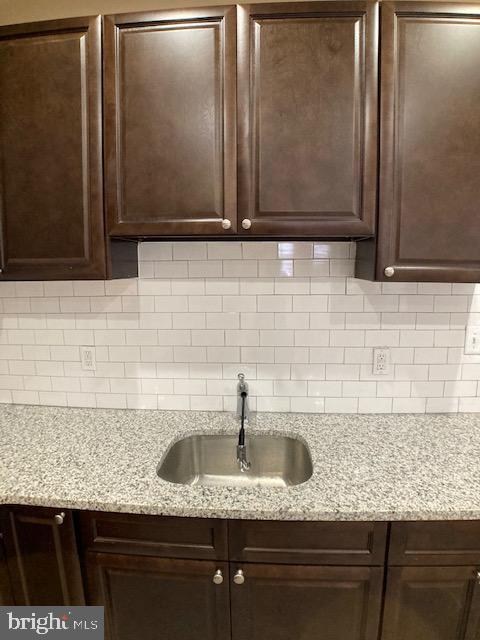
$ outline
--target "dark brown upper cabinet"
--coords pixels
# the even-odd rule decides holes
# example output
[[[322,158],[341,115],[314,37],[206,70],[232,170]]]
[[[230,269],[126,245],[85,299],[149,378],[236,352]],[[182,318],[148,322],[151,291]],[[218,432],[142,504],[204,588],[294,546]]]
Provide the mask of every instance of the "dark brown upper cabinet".
[[[105,77],[104,81],[106,184],[106,200],[109,234],[116,236],[162,236],[229,235],[236,230],[236,85],[235,78],[236,8],[232,6],[136,14],[114,15],[105,17]]]
[[[333,1],[239,6],[238,27],[239,225],[245,235],[278,236],[320,236],[327,237],[372,235],[375,228],[377,151],[377,85],[378,7],[377,2]]]
[[[0,279],[23,280],[49,279],[100,278],[116,275],[114,267],[107,269],[107,264],[116,264],[125,254],[134,251],[133,247],[106,247],[103,221],[101,73],[101,20],[100,16],[4,27],[0,30]],[[134,262],[127,271],[119,275],[134,275],[136,266]]]
[[[480,64],[480,4],[461,4],[418,2],[382,2],[381,61],[381,147],[379,217],[378,240],[357,243],[357,276],[379,280],[480,282]]]

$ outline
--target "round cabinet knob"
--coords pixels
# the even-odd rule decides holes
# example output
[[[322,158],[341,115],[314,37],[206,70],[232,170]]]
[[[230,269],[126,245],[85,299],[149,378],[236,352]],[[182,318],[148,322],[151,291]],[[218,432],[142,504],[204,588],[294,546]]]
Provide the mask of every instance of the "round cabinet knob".
[[[0,274],[3,273],[3,269],[1,267],[0,270]]]
[[[64,521],[65,515],[64,511],[59,514],[57,514],[54,516],[54,520],[57,525],[62,525]]]
[[[476,573],[476,578],[477,584],[480,584],[480,570],[477,570]]]
[[[245,581],[245,577],[243,572],[240,568],[235,574],[233,579],[235,584],[240,585],[244,583]]]
[[[252,224],[251,220],[247,219],[243,219],[241,224],[243,229],[247,230],[251,228]]]
[[[214,584],[219,585],[223,583],[223,575],[221,570],[219,568],[215,573],[212,580]]]
[[[224,230],[229,230],[231,227],[231,221],[227,219],[223,219],[225,220],[222,220],[221,225]]]
[[[389,278],[394,276],[395,272],[395,270],[393,267],[389,266],[384,269],[384,275]]]

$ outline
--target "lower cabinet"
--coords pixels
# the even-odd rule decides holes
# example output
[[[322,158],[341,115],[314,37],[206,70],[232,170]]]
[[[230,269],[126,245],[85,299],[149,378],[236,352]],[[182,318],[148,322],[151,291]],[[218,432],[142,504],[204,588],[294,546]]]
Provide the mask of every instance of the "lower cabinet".
[[[235,576],[241,576],[245,582],[231,584],[232,620],[232,640],[316,640],[321,638],[327,640],[377,640],[381,605],[383,578],[383,568],[355,567],[251,564],[242,567],[240,575],[236,565],[231,565]]]
[[[1,529],[4,533],[6,559],[15,605],[84,605],[83,586],[77,550],[72,511],[27,506],[6,508],[0,512]]]
[[[460,567],[435,567],[391,567],[388,571],[388,576],[382,640],[480,640],[480,583],[478,569],[470,566]]]
[[[110,514],[80,513],[79,532],[88,604],[104,605],[108,640],[228,640],[378,640],[382,595],[387,524],[383,523],[346,523],[344,531],[339,523],[227,521]]]
[[[88,604],[105,606],[106,636],[108,640],[187,640],[224,640],[230,637],[230,618],[228,564],[223,562],[185,560],[88,552],[86,559],[86,568],[89,598]]]
[[[480,521],[464,522],[279,522],[181,518],[112,513],[83,512],[37,507],[0,507],[0,605],[99,605],[105,607],[106,640],[312,640],[480,640]]]

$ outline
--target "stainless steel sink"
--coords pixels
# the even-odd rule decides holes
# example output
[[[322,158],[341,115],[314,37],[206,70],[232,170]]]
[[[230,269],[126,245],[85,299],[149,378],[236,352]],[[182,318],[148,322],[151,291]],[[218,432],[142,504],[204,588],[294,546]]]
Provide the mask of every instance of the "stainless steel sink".
[[[159,477],[173,483],[188,485],[227,486],[253,486],[284,487],[301,484],[310,478],[313,470],[311,457],[308,449],[302,441],[292,437],[268,435],[247,435],[246,444],[251,468],[241,473],[236,457],[237,435],[193,435],[176,442],[169,450],[157,470]]]

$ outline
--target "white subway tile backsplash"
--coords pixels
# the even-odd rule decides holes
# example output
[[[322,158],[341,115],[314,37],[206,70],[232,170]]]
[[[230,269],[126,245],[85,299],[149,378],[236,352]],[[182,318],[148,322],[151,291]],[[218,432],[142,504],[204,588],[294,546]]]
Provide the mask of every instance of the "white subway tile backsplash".
[[[392,398],[368,397],[360,397],[358,401],[358,413],[367,414],[373,414],[390,413],[392,410]]]
[[[398,398],[411,396],[411,381],[405,381],[379,380],[377,383],[377,397],[388,397],[392,398],[396,397]]]
[[[325,398],[325,413],[358,413],[358,398],[337,398]]]
[[[341,380],[343,381],[347,380],[358,380],[360,376],[360,366],[356,364],[326,364],[326,380]]]
[[[404,312],[432,312],[434,309],[434,297],[426,295],[400,295],[399,302],[399,311]]]
[[[328,346],[329,344],[330,335],[328,331],[324,331],[316,330],[313,331],[309,330],[298,330],[294,332],[294,342],[295,346],[307,346],[311,347],[320,346]]]
[[[440,397],[444,395],[444,382],[440,381],[413,381],[411,384],[411,397]]]
[[[342,382],[338,381],[310,380],[308,382],[308,396],[317,397],[342,397]]]
[[[205,295],[238,295],[240,293],[240,280],[237,278],[211,278],[205,280]],[[253,277],[252,281],[256,281]],[[251,293],[249,290],[247,293]]]
[[[301,277],[305,276],[310,277],[321,277],[330,275],[330,262],[327,260],[294,260],[294,273],[295,277]]]
[[[289,259],[293,258],[302,259],[311,259],[313,256],[313,243],[309,242],[278,242],[277,254],[279,259]],[[328,256],[319,256],[315,255],[315,258],[320,257],[330,257]]]
[[[344,349],[339,347],[323,347],[319,348],[315,347],[310,349],[310,363],[344,363]]]
[[[368,329],[372,330],[376,329],[380,329],[381,325],[381,317],[380,313],[345,313],[345,325],[346,329]]]
[[[310,278],[297,278],[274,278],[274,289],[273,293],[276,295],[287,295],[291,294],[295,296],[308,295],[310,292]]]
[[[276,259],[278,254],[277,244],[269,242],[242,242],[242,255],[244,259]]]
[[[297,313],[298,312],[327,312],[328,308],[328,296],[324,295],[294,295],[292,299],[293,303],[293,312]]]
[[[286,397],[305,396],[307,395],[307,381],[299,380],[278,380],[274,382],[274,395]]]
[[[363,312],[364,306],[364,296],[358,295],[331,295],[329,298],[329,306],[328,310],[331,312]]]
[[[310,319],[308,313],[276,313],[274,319],[274,323],[275,329],[309,329],[309,323]]]
[[[442,296],[435,296],[434,305],[434,312],[460,312],[467,311],[468,309],[469,298],[466,296],[449,296],[446,295]],[[474,311],[473,307],[471,310]]]
[[[190,295],[188,298],[188,312],[222,312],[222,296],[214,296],[212,295],[208,296]],[[228,309],[225,309],[226,312]]]
[[[337,277],[322,278],[312,278],[310,282],[310,288],[311,294],[332,295],[332,294],[341,295],[346,293],[346,282],[345,278]]]
[[[428,413],[456,413],[458,410],[459,402],[459,398],[442,397],[444,398],[427,398],[426,411]]]
[[[291,397],[291,412],[310,413],[324,413],[325,409],[325,399],[320,397]]]
[[[392,409],[393,413],[425,413],[426,407],[426,398],[394,398],[393,400]]]
[[[278,411],[383,413],[394,411],[435,412],[480,411],[480,356],[463,354],[466,325],[480,323],[480,285],[439,283],[372,283],[352,278],[355,244],[342,242],[198,242],[145,242],[140,245],[140,279],[62,282],[0,282],[0,402],[98,407],[227,410],[235,410],[237,374],[242,370],[250,383],[252,409]],[[373,347],[390,347],[391,370],[388,376],[372,375]],[[95,345],[96,372],[81,369],[80,345]]]

